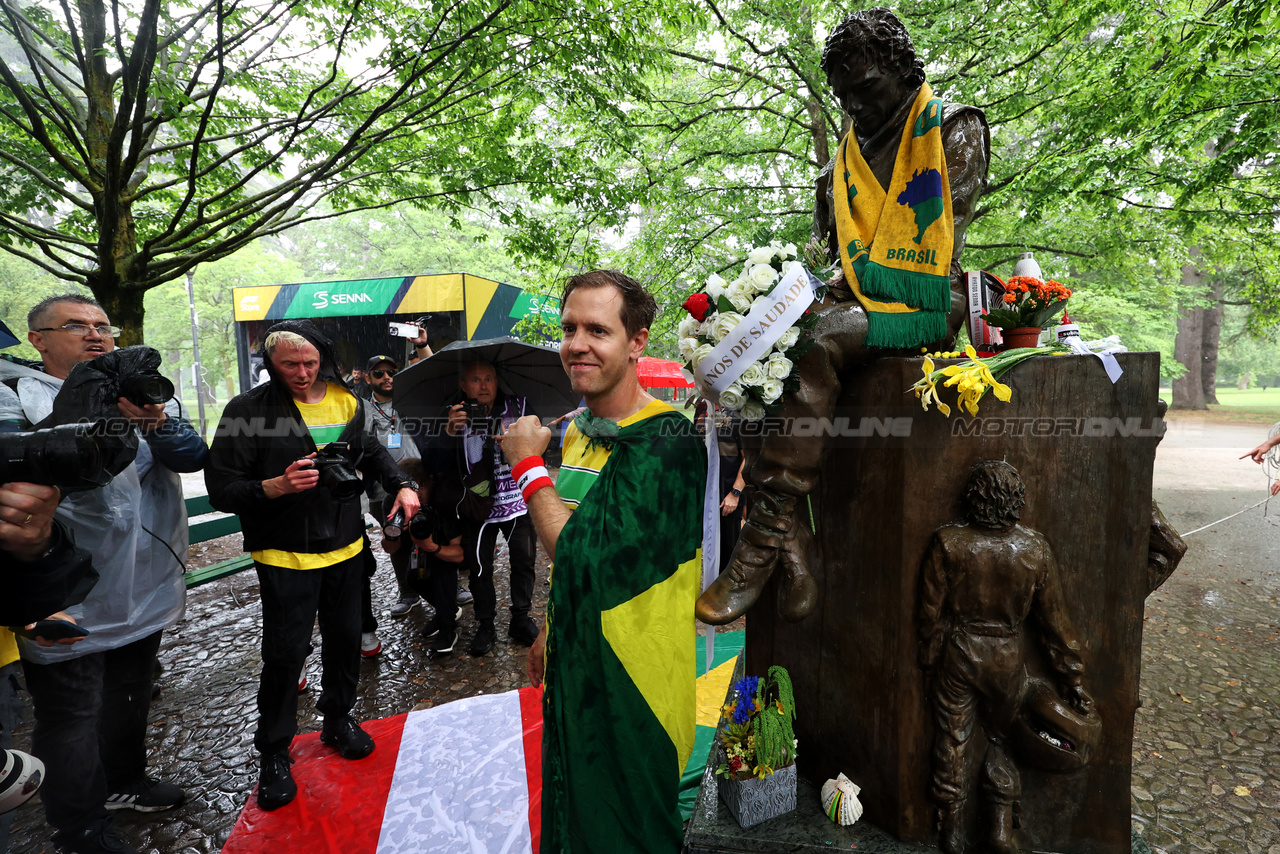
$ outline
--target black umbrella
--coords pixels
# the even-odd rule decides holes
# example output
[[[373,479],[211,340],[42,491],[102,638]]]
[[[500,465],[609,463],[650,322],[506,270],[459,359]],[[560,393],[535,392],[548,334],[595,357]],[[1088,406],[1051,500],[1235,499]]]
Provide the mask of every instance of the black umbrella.
[[[496,369],[499,388],[506,393],[524,396],[528,402],[528,410],[544,419],[556,418],[578,407],[581,396],[575,393],[561,363],[558,348],[530,344],[511,337],[453,342],[431,356],[407,368],[396,375],[392,392],[396,411],[408,417],[425,418],[439,417],[446,405],[461,401],[459,379],[464,366],[477,361],[491,363]]]

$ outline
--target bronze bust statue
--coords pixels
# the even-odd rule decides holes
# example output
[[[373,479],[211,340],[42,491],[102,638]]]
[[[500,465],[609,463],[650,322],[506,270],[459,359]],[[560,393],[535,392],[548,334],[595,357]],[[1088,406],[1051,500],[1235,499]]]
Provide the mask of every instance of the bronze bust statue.
[[[931,794],[939,807],[940,846],[948,854],[964,854],[971,833],[965,824],[966,804],[977,793],[965,770],[980,761],[981,796],[986,815],[987,849],[998,854],[1019,852],[1014,832],[1022,789],[1019,764],[1055,772],[1074,772],[1087,764],[1100,737],[1101,723],[1082,681],[1085,665],[1059,589],[1058,572],[1052,549],[1041,534],[1018,523],[1025,500],[1023,482],[1011,464],[989,460],[976,464],[965,486],[966,521],[943,526],[935,532],[924,560],[919,613],[920,663],[928,675],[931,711],[935,726]],[[1057,684],[1029,674],[1024,649],[1039,649]]]
[[[949,348],[965,317],[967,300],[959,261],[965,233],[986,184],[990,150],[988,123],[979,109],[931,99],[932,125],[921,112],[917,131],[908,127],[926,85],[923,66],[902,23],[887,9],[873,9],[849,15],[828,37],[822,59],[822,70],[854,125],[841,144],[859,152],[881,195],[901,184],[895,177],[900,145],[924,129],[938,126],[945,174],[936,176],[951,213],[951,258],[940,260],[950,277],[949,310],[937,312],[942,334],[915,340],[910,351],[873,346],[868,340],[869,321],[864,297],[851,286],[846,262],[832,281],[813,333],[816,343],[798,362],[799,390],[784,397],[780,429],[767,429],[760,440],[744,439],[747,478],[756,486],[756,496],[727,568],[697,602],[697,617],[706,623],[725,624],[737,618],[753,605],[778,565],[783,573],[778,611],[786,619],[799,620],[811,613],[818,591],[809,570],[812,535],[796,510],[817,484],[825,446],[822,434],[798,436],[787,426],[799,418],[830,418],[840,393],[842,374],[878,355],[917,353],[921,344]],[[833,174],[838,157],[818,176],[814,235],[838,252],[843,247],[875,250],[875,243],[841,233],[836,212],[835,187],[849,176]],[[941,273],[943,303],[947,303],[946,273]],[[852,204],[854,187],[847,192]]]

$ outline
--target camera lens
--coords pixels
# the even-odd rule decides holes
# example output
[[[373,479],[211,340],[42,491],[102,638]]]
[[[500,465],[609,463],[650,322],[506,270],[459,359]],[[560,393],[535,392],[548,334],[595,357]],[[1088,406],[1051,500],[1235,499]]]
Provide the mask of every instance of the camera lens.
[[[143,406],[151,404],[163,404],[174,396],[175,386],[166,378],[157,373],[133,373],[122,378],[120,384],[120,394],[131,402],[138,406]]]
[[[404,509],[398,509],[394,515],[383,525],[383,533],[386,537],[394,539],[400,537],[403,532],[405,517]]]
[[[423,508],[418,511],[410,522],[409,529],[411,537],[421,540],[433,536],[435,525],[434,513],[427,508]]]
[[[104,468],[105,462],[97,441],[91,434],[92,425],[61,425],[60,426],[31,432],[0,433],[0,484],[18,481],[57,486],[64,491],[89,489],[106,484],[111,476]]]

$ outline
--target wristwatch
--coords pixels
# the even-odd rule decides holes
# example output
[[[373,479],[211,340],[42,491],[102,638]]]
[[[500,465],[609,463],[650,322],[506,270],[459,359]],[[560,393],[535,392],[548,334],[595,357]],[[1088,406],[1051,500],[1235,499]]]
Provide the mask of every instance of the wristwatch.
[[[731,492],[734,496],[739,497],[742,495],[742,490],[737,488],[731,488]]]
[[[412,478],[408,478],[402,482],[400,486],[401,489],[410,489],[416,492],[421,488],[417,481]]]

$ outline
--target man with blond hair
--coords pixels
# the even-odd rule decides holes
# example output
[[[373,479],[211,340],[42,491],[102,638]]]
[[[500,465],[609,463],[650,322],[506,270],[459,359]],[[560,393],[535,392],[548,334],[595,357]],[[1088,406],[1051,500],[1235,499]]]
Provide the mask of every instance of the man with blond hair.
[[[290,320],[274,325],[263,344],[270,381],[232,399],[224,410],[211,451],[206,482],[213,507],[240,515],[245,547],[255,560],[263,606],[262,672],[258,696],[259,723],[254,741],[262,760],[258,806],[271,811],[292,802],[298,791],[290,769],[289,747],[296,731],[297,685],[318,613],[322,638],[322,694],[316,706],[324,716],[321,740],[347,759],[362,759],[374,750],[374,742],[351,717],[359,674],[364,530],[358,479],[353,490],[342,488],[341,471],[358,468],[396,497],[389,516],[402,508],[408,518],[418,511],[417,483],[401,473],[377,437],[371,410],[341,379],[331,342],[308,320]],[[337,464],[316,459],[320,451]],[[317,466],[329,465],[324,480]]]

